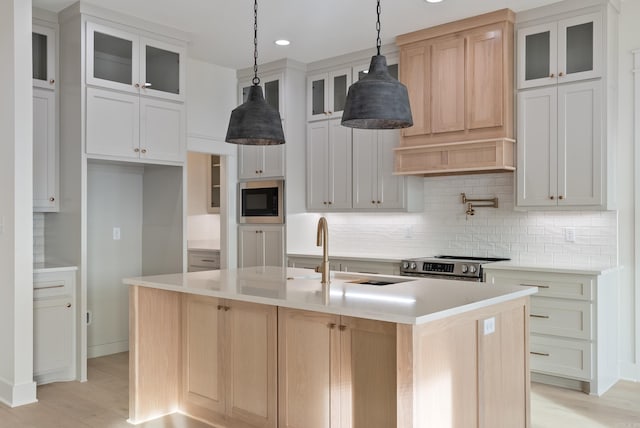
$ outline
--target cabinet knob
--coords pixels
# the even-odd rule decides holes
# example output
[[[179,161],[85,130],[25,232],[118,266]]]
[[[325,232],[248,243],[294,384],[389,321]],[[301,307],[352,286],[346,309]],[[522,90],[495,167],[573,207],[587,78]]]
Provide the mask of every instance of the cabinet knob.
[[[139,148],[134,148],[134,152],[138,153],[140,150]]]
[[[325,201],[322,203],[325,205],[327,205],[327,202]]]
[[[49,200],[50,202],[54,202],[55,200],[55,198],[54,197],[50,197]]]
[[[340,331],[345,331],[347,328],[347,326],[345,325],[340,325],[339,328]]]
[[[259,170],[255,170],[255,173],[258,174],[259,172]]]
[[[135,83],[134,87],[135,85],[135,88],[140,88],[140,84],[139,83]]]
[[[379,200],[378,199],[377,204],[380,204],[382,202]]]
[[[336,325],[335,323],[329,323],[328,326],[329,329],[335,329]]]
[[[561,77],[565,75],[563,74],[565,73],[561,72],[559,73],[559,77]]]
[[[67,303],[66,306],[66,308],[71,308],[72,306],[72,304],[71,303]]]
[[[223,306],[221,305],[217,305],[217,310],[222,310],[223,308]]]
[[[373,204],[375,204],[375,201],[373,200],[370,202]]]
[[[330,115],[334,112],[330,111],[329,110],[328,115]]]
[[[232,308],[229,306],[224,306],[224,310],[225,312],[230,310]]]
[[[333,203],[330,201],[327,203],[330,205]]]
[[[259,170],[259,173],[262,174],[263,172],[263,170]]]
[[[555,76],[554,72],[553,74],[552,72],[549,77],[552,78],[556,77]]]
[[[52,79],[48,82],[53,85],[54,83],[55,85],[55,79]]]
[[[144,154],[147,153],[147,149],[142,149],[141,152],[142,153]]]
[[[554,200],[556,198],[554,196],[550,196],[549,198],[550,200]]]
[[[559,200],[563,200],[564,198],[563,194],[562,196],[561,194],[558,198]]]

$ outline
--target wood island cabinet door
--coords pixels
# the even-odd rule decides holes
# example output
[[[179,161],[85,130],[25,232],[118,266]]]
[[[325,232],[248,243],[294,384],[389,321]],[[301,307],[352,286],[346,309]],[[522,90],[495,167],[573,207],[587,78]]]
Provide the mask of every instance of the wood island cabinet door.
[[[466,69],[467,75],[467,129],[476,129],[503,126],[504,97],[503,88],[504,84],[503,33],[501,28],[493,26],[479,28],[473,31],[467,36],[467,65]]]
[[[279,428],[339,428],[341,396],[340,391],[339,316],[322,313],[279,308],[278,315],[278,348],[278,368]]]
[[[396,364],[396,325],[392,323],[356,318],[342,317],[340,326],[341,334],[341,389],[342,403],[341,428],[384,428],[395,427],[397,423]]]
[[[191,295],[185,295],[183,302],[183,363],[184,367],[182,401],[188,410],[192,404],[213,412],[223,419],[225,411],[225,389],[223,363],[223,349],[222,342],[224,338],[223,327],[223,311],[217,309],[222,304],[222,300],[214,298]]]
[[[431,123],[433,133],[440,133],[458,131],[463,131],[465,127],[465,42],[462,36],[447,37],[435,41],[432,48],[431,79]]]
[[[233,301],[226,301],[225,308],[229,308],[225,313],[227,341],[226,386],[226,414],[233,420],[241,421],[252,427],[275,428],[277,419],[277,308],[273,306]]]

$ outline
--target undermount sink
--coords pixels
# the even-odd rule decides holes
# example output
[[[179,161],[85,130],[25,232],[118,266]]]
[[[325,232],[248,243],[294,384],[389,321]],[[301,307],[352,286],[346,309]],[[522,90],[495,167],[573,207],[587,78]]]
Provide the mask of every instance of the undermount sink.
[[[364,285],[383,286],[415,280],[415,278],[402,278],[378,276],[371,276],[355,272],[351,273],[343,272],[330,272],[330,280],[333,282],[339,282]],[[298,275],[287,278],[290,280],[320,280],[322,274],[318,273],[312,272],[305,275]]]

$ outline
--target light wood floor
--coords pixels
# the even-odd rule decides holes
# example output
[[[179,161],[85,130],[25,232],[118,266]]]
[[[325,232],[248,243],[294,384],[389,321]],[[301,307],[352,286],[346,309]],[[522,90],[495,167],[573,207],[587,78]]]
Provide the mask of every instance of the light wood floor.
[[[89,382],[84,383],[74,382],[56,383],[38,387],[38,403],[12,409],[0,404],[0,428],[107,428],[132,427],[126,421],[128,414],[128,353],[123,353],[89,360],[88,365]],[[532,389],[532,428],[640,428],[640,384],[621,381],[605,395],[599,398],[581,393],[534,383]],[[138,426],[145,428],[206,428],[205,424],[190,420],[181,415],[173,415]]]

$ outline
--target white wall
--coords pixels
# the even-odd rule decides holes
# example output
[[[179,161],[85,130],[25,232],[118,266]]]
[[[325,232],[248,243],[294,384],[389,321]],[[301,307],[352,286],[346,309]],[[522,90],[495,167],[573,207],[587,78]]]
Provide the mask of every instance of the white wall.
[[[92,323],[87,327],[88,356],[89,358],[128,350],[128,288],[122,284],[122,278],[142,275],[143,193],[143,178],[144,170],[142,166],[127,166],[100,164],[89,164],[87,172],[88,191],[87,196],[87,310],[91,312]],[[120,228],[121,240],[113,240],[113,227]]]
[[[615,265],[617,257],[616,242],[617,212],[514,212],[514,175],[508,173],[424,178],[424,212],[408,214],[372,214],[336,213],[328,214],[331,254],[337,254],[404,258],[444,254],[482,256],[505,256],[522,263],[567,264],[578,264],[584,260],[605,266]],[[315,243],[315,227],[319,214],[300,214],[288,216],[289,253],[318,253]],[[466,217],[460,195],[464,191],[468,197],[481,198],[498,196],[499,208],[477,208],[474,216]],[[566,242],[564,236],[566,227],[575,228],[576,242]]]
[[[622,271],[620,289],[620,341],[621,375],[626,378],[640,380],[640,330],[636,327],[640,316],[638,304],[640,289],[635,273],[634,234],[635,236],[634,219],[635,213],[634,202],[638,195],[633,183],[634,171],[639,165],[634,165],[634,141],[633,116],[634,112],[633,99],[634,88],[632,71],[633,65],[632,50],[640,48],[640,0],[625,0],[622,4],[619,22],[619,77],[618,81],[619,99],[618,160],[619,242],[619,250],[620,264],[626,268]]]
[[[0,95],[0,179],[0,278],[0,401],[12,406],[24,404],[36,401],[36,391],[33,379],[33,280],[32,167],[32,92],[31,69],[31,24],[32,20],[31,1],[15,0],[0,1]]]

